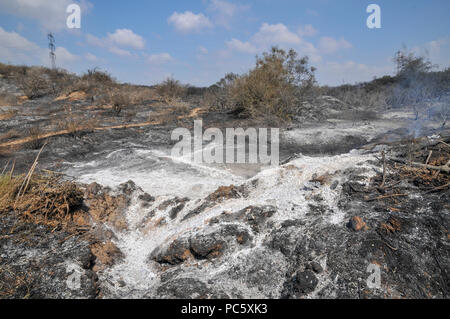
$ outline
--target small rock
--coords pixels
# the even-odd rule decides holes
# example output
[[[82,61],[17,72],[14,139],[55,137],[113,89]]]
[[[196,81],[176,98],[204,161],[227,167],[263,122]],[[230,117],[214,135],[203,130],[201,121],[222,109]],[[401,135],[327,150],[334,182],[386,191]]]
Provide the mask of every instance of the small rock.
[[[336,189],[339,184],[339,182],[338,181],[334,181],[330,187],[332,190]]]
[[[323,270],[322,266],[317,262],[311,262],[309,265],[310,269],[311,269],[316,273],[321,273]]]
[[[218,238],[217,234],[212,234],[210,235],[202,235],[191,238],[190,242],[190,246],[191,250],[196,258],[197,259],[213,259],[221,256],[226,248],[226,244],[224,240]]]
[[[168,264],[175,265],[182,263],[188,259],[192,256],[189,248],[189,244],[186,240],[180,239],[175,239],[169,246],[161,251],[158,251],[158,248],[152,252],[150,258],[160,263],[164,263]]]
[[[147,203],[149,202],[153,202],[155,199],[154,197],[147,193],[145,193],[138,196],[139,201],[140,200]]]
[[[172,219],[175,219],[180,211],[186,206],[184,205],[186,204],[183,203],[179,204],[179,205],[172,208],[169,213],[169,217]]]
[[[305,272],[299,272],[296,274],[294,282],[295,290],[303,294],[306,294],[312,292],[318,284],[318,280],[312,271],[308,270],[303,271]]]
[[[357,216],[353,216],[350,220],[348,226],[355,231],[365,230],[369,229],[368,228],[366,224],[362,219],[361,217]]]
[[[137,190],[137,186],[136,185],[133,181],[130,180],[125,183],[120,184],[118,187],[119,191],[126,195],[130,195],[135,191]]]

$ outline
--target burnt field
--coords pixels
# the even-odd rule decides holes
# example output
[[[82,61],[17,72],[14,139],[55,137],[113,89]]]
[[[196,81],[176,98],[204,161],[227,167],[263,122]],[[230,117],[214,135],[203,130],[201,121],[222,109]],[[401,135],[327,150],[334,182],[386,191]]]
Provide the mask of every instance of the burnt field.
[[[284,82],[278,85],[291,94],[286,102],[274,98],[275,94],[256,97],[264,101],[262,108],[253,100],[244,100],[266,77],[257,71],[238,78],[228,77],[209,88],[192,88],[170,79],[157,86],[147,87],[116,83],[108,74],[96,71],[79,76],[49,70],[25,71],[2,65],[0,81],[0,298],[449,298],[450,161],[449,98],[445,74],[427,73],[428,94],[405,87],[400,76],[359,85],[331,88],[305,85],[300,93]],[[170,134],[177,128],[194,129],[194,120],[202,120],[204,130],[211,128],[280,128],[279,165],[243,164],[199,164],[170,153],[174,143]],[[274,106],[285,102],[282,113]]]

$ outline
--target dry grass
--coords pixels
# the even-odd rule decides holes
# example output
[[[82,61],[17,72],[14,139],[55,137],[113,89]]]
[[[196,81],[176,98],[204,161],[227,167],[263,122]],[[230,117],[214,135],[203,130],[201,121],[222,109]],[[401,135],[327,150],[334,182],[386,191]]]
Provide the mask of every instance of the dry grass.
[[[132,104],[139,104],[150,101],[156,100],[158,96],[155,89],[149,87],[145,87],[133,86],[129,85],[131,86],[124,86],[124,88],[128,93],[130,95],[130,99]]]
[[[0,106],[8,106],[17,105],[18,101],[17,97],[15,95],[8,93],[0,93]]]
[[[35,150],[40,148],[44,145],[43,136],[46,133],[38,126],[33,126],[26,130],[26,135],[30,140],[26,143],[25,144],[25,148]]]
[[[0,120],[8,120],[16,116],[18,112],[17,110],[9,109],[6,111],[1,111],[0,109]]]
[[[131,101],[130,96],[119,91],[115,91],[110,97],[110,101],[112,106],[112,109],[116,116],[120,115],[120,114],[124,108],[128,107],[131,103]]]
[[[63,224],[67,224],[70,220],[70,216],[83,203],[83,193],[75,183],[62,181],[59,177],[51,174],[37,174],[12,176],[10,172],[0,176],[0,212],[14,211],[23,217],[37,223],[44,223],[54,227]],[[29,181],[26,177],[29,176]]]
[[[19,86],[23,91],[26,96],[31,99],[39,98],[40,97],[51,94],[53,91],[52,84],[49,77],[46,73],[44,68],[34,67],[26,70],[26,73],[19,76],[18,77]]]
[[[123,111],[132,106],[141,104],[155,100],[158,96],[155,90],[151,88],[147,87],[139,87],[125,84],[123,85],[118,85],[111,87],[107,88],[106,91],[100,94],[100,98],[97,99],[96,104],[100,106],[110,106],[116,116],[122,115]],[[133,112],[127,112],[127,118],[131,120]]]
[[[57,128],[65,132],[70,135],[74,135],[78,132],[87,131],[93,131],[99,124],[97,119],[91,117],[87,118],[81,114],[77,114],[72,111],[72,108],[69,104],[64,107],[64,117],[57,119],[53,120],[53,123],[56,124]]]
[[[7,64],[0,63],[0,74],[5,77],[8,78],[16,77],[17,75],[22,74],[26,74],[26,70],[29,68],[26,66],[18,66]]]
[[[170,124],[175,125],[179,124],[180,120],[187,118],[190,116],[192,110],[186,102],[175,100],[168,108],[166,104],[160,105],[161,111],[153,113],[150,117],[149,121],[153,121],[158,123],[162,125]]]
[[[15,129],[11,129],[5,133],[0,135],[0,142],[8,141],[9,140],[23,136]]]
[[[111,85],[115,83],[115,81],[108,72],[100,71],[100,70],[96,68],[92,69],[90,69],[79,79],[82,81],[86,81],[89,83],[101,84],[106,85]]]
[[[157,87],[156,91],[159,96],[161,100],[167,104],[171,105],[176,102],[179,101],[186,96],[187,88],[186,86],[181,84],[179,81],[169,77],[160,84]]]
[[[30,296],[31,288],[34,281],[34,277],[32,272],[22,272],[10,266],[6,265],[0,265],[0,299],[28,299]]]

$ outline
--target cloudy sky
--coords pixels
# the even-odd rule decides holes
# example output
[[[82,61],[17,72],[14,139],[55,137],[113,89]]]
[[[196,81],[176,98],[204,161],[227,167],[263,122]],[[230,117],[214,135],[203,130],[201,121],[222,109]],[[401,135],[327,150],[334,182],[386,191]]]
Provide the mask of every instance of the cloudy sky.
[[[109,72],[120,81],[142,84],[154,84],[171,75],[183,82],[201,86],[215,83],[227,72],[243,73],[254,65],[255,57],[274,45],[284,48],[294,48],[302,55],[309,55],[311,64],[317,67],[317,78],[320,84],[335,85],[370,80],[374,77],[395,72],[392,58],[395,52],[403,46],[418,53],[427,55],[433,62],[443,68],[450,66],[450,0],[414,0],[402,1],[380,0],[237,0],[169,0],[165,1],[55,0],[0,0],[0,62],[18,64],[49,65],[47,33],[52,31],[56,40],[57,65],[80,74],[89,68],[98,67]],[[367,17],[366,8],[371,2],[381,6],[381,29],[369,29],[366,24]],[[80,29],[69,29],[66,25],[68,14],[65,9],[72,3],[80,4],[82,15]]]

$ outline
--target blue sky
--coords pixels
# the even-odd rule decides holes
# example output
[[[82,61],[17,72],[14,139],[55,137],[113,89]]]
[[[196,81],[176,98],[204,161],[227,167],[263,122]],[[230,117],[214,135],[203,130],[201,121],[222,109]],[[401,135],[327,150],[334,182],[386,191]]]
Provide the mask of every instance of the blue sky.
[[[427,55],[433,62],[444,68],[450,66],[450,20],[448,16],[450,5],[449,0],[411,0],[407,1],[377,0],[313,0],[244,0],[240,1],[224,0],[173,1],[41,0],[1,0],[0,5],[0,61],[18,64],[49,65],[46,33],[51,30],[55,35],[57,48],[57,65],[77,73],[85,72],[89,68],[98,67],[109,72],[120,81],[142,84],[154,84],[169,76],[194,85],[209,85],[215,83],[227,72],[244,73],[254,65],[255,55],[261,53],[274,45],[284,48],[294,48],[302,55],[308,55],[312,65],[317,67],[317,78],[320,84],[334,85],[369,80],[374,77],[395,72],[392,60],[394,53],[404,45],[415,52]],[[66,25],[66,7],[72,3],[80,4],[82,14],[80,29],[68,29]],[[369,29],[366,25],[366,7],[373,2],[381,7],[381,29]]]

